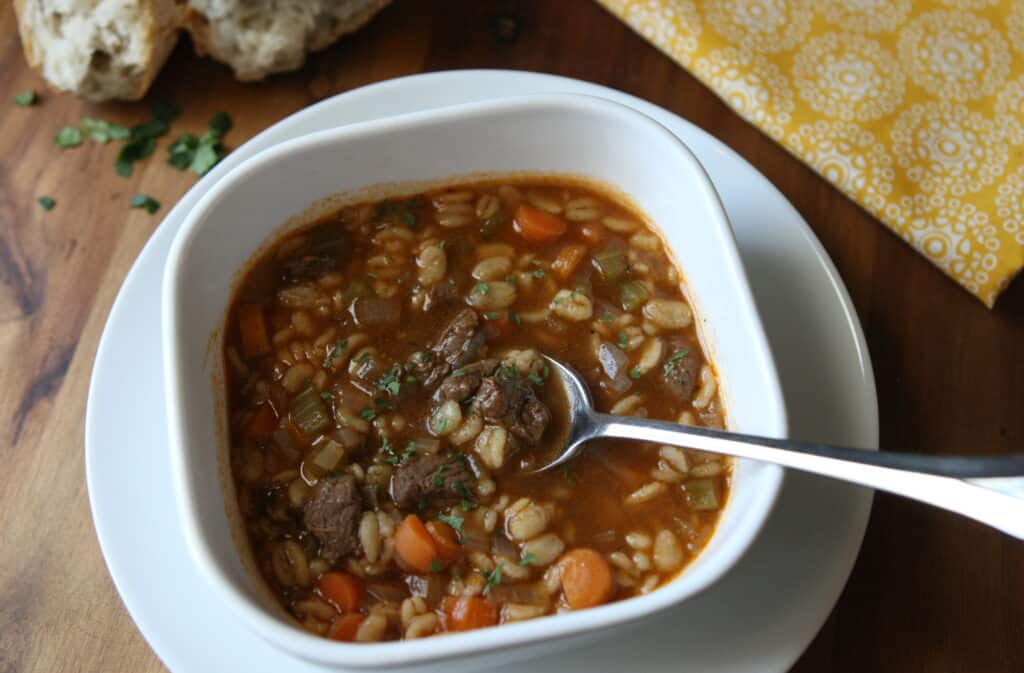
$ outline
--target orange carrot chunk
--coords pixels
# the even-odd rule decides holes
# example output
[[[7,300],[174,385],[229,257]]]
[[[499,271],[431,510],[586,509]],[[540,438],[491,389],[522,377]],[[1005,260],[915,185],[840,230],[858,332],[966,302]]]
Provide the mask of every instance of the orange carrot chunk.
[[[332,604],[343,613],[354,613],[359,610],[365,593],[365,588],[362,580],[356,576],[343,572],[327,572],[320,576],[318,583],[318,589],[321,596]]]
[[[447,631],[467,631],[496,625],[498,623],[499,611],[498,605],[494,604],[479,596],[463,596],[457,597],[449,596],[442,599],[442,609],[444,613],[444,624]]]
[[[253,441],[262,442],[268,441],[278,426],[278,416],[272,405],[268,401],[259,406],[247,422],[245,430],[247,436]]]
[[[359,628],[365,618],[362,614],[357,613],[340,615],[334,620],[328,632],[328,637],[334,640],[349,642],[354,641]]]
[[[463,554],[463,550],[457,539],[456,533],[452,527],[444,522],[436,521],[430,521],[425,526],[432,539],[437,549],[438,556],[443,563],[450,563],[456,561],[462,558]]]
[[[417,515],[411,513],[401,523],[396,530],[394,537],[394,545],[400,561],[409,568],[422,573],[435,572],[439,570],[440,560],[436,543]]]
[[[245,356],[250,359],[255,358],[270,352],[271,348],[262,306],[258,304],[241,304],[238,308],[238,321],[243,351]]]
[[[613,587],[612,571],[609,564],[601,554],[589,548],[577,548],[564,554],[559,562],[561,569],[561,579],[565,598],[571,608],[576,609],[588,608],[605,603],[611,598]]]
[[[567,224],[562,218],[530,206],[521,205],[515,210],[513,225],[515,231],[528,241],[538,243],[553,241],[561,236],[566,232]]]
[[[552,273],[561,280],[567,280],[575,271],[586,254],[587,248],[581,244],[570,244],[562,249],[551,264]]]

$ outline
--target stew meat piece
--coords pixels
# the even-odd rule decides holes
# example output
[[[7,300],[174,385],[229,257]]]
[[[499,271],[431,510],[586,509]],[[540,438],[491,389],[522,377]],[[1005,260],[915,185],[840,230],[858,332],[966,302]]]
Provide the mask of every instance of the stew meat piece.
[[[314,488],[305,507],[304,520],[306,527],[321,543],[321,556],[329,562],[333,563],[358,549],[358,524],[361,514],[361,500],[355,478],[350,475],[344,475],[336,478],[321,480]]]
[[[454,454],[444,457],[434,454],[426,454],[412,457],[398,467],[392,479],[392,498],[398,507],[404,509],[414,509],[425,503],[434,504],[463,500],[475,484],[474,476],[467,466],[464,457],[459,454]]]

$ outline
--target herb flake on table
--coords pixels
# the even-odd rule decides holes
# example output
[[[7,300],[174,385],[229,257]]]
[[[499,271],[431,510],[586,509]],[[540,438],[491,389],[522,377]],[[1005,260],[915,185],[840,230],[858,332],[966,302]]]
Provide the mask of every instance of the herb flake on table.
[[[38,101],[38,96],[34,90],[29,90],[18,93],[13,98],[14,104],[20,107],[30,107],[36,105]]]
[[[71,125],[62,127],[55,136],[54,141],[61,148],[66,149],[80,146],[83,141],[83,134],[80,128]]]
[[[140,193],[134,195],[130,203],[131,208],[144,209],[150,214],[156,213],[162,205],[152,197],[145,194]]]
[[[156,139],[166,133],[170,124],[176,117],[178,113],[177,107],[165,102],[157,102],[153,108],[153,118],[149,121],[135,126],[130,129],[129,134],[115,161],[115,167],[118,174],[123,177],[130,177],[133,173],[133,164],[151,155],[156,147]]]
[[[50,211],[55,207],[56,203],[55,199],[49,196],[44,196],[39,197],[37,201],[42,208],[46,211]]]
[[[168,163],[179,170],[190,170],[199,175],[204,175],[218,163],[227,154],[222,142],[223,135],[233,126],[231,118],[225,112],[218,112],[208,122],[207,131],[198,137],[192,134],[186,133],[181,134],[169,148]]]
[[[82,118],[82,127],[91,139],[102,144],[106,144],[112,140],[125,140],[129,138],[131,134],[131,130],[124,126],[103,120],[94,119],[89,117]]]

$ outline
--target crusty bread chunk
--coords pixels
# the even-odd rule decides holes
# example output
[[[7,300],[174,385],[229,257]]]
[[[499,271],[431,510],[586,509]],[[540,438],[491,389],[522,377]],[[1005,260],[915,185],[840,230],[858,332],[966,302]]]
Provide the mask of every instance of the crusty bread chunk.
[[[28,61],[55,87],[97,101],[115,98],[133,100],[143,96],[177,41],[184,14],[184,0],[14,0],[23,47]]]
[[[273,73],[296,69],[303,64],[307,53],[325,48],[343,35],[358,30],[391,0],[190,0],[185,22],[197,50],[231,66],[237,78],[243,81],[257,80]]]

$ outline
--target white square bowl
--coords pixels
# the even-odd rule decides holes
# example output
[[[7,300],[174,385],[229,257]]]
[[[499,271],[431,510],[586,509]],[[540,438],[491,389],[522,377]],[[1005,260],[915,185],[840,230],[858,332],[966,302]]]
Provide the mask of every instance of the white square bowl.
[[[456,106],[348,126],[287,141],[245,161],[215,184],[188,216],[172,245],[163,284],[163,340],[173,484],[185,539],[192,558],[218,599],[229,604],[240,620],[274,646],[314,662],[347,669],[427,669],[444,662],[444,671],[465,670],[545,653],[598,638],[703,591],[728,571],[750,545],[768,514],[783,481],[781,468],[751,461],[736,461],[732,490],[715,533],[702,554],[673,581],[650,594],[590,609],[482,630],[404,642],[364,644],[339,643],[308,634],[289,621],[261,581],[246,551],[229,470],[222,346],[226,310],[242,271],[259,251],[284,232],[307,223],[327,206],[371,195],[375,198],[413,193],[456,176],[471,178],[519,173],[565,174],[606,184],[629,196],[662,234],[685,277],[704,347],[717,367],[730,429],[781,438],[788,431],[780,385],[727,218],[711,183],[695,157],[675,135],[641,113],[604,99],[577,95],[543,95]]]

